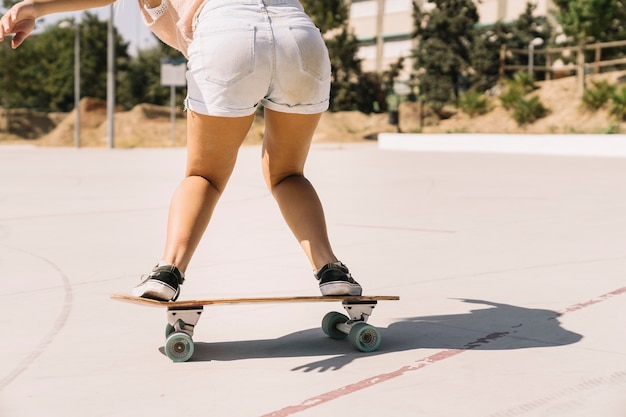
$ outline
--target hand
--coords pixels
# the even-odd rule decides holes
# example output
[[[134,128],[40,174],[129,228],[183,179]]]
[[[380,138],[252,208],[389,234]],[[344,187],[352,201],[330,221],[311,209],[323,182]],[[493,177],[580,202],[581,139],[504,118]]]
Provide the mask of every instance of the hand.
[[[0,42],[4,41],[5,35],[14,34],[11,45],[14,49],[20,46],[33,30],[35,26],[35,22],[37,18],[37,11],[35,5],[28,1],[23,1],[16,4],[0,19]]]

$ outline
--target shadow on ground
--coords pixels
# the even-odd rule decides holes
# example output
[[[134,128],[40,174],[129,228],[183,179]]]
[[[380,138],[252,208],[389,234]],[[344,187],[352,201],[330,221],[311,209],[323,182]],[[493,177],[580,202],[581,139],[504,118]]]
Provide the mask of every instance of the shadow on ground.
[[[259,358],[332,356],[329,358],[303,365],[293,369],[303,371],[325,371],[339,369],[355,360],[388,353],[421,349],[498,350],[526,349],[530,348],[563,346],[575,343],[581,340],[583,336],[563,328],[558,320],[560,313],[550,310],[527,308],[481,300],[466,299],[461,301],[488,307],[476,309],[464,314],[413,317],[399,320],[386,328],[379,328],[382,338],[382,345],[376,352],[364,353],[354,350],[347,340],[336,340],[326,337],[320,329],[311,329],[294,333],[275,339],[209,343],[196,342],[194,355],[191,361],[232,361]]]

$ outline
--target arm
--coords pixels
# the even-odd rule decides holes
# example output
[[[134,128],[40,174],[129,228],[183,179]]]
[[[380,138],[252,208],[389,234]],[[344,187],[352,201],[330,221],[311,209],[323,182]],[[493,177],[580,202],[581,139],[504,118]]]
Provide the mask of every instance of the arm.
[[[43,16],[54,13],[75,11],[104,6],[112,3],[116,0],[25,0],[14,5],[0,20],[0,42],[4,41],[6,35],[13,34],[12,47],[17,48],[34,29],[36,19]]]

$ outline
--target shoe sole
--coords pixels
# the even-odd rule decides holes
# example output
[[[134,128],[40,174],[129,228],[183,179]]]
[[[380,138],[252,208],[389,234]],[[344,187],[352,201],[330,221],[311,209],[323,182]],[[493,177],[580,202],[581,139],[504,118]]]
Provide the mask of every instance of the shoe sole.
[[[328,283],[320,285],[320,290],[323,296],[361,296],[362,292],[362,287],[353,285],[346,283]]]
[[[157,282],[146,282],[133,289],[132,294],[133,296],[152,299],[160,301],[169,301],[173,299],[176,295],[176,291],[174,289]]]

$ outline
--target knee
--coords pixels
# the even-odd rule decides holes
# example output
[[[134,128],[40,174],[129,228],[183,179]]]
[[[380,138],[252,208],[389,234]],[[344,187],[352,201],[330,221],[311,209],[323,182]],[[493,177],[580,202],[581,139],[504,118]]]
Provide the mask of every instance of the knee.
[[[300,187],[304,183],[308,182],[302,173],[288,173],[290,174],[279,175],[281,176],[270,177],[268,181],[266,178],[267,187],[274,196],[279,189],[285,191],[294,187]]]
[[[224,191],[226,185],[226,181],[220,181],[213,178],[209,176],[197,173],[189,172],[186,176],[186,182],[194,183],[202,187],[209,187],[215,190],[220,194]]]
[[[295,178],[304,178],[304,163],[300,162],[303,158],[291,158],[286,156],[282,156],[279,158],[270,158],[268,153],[264,153],[262,160],[262,167],[263,175],[266,185],[271,192],[278,186]]]
[[[264,177],[265,183],[268,189],[272,191],[284,181],[292,175],[290,174],[278,174],[268,171],[264,171]]]
[[[262,170],[263,168],[263,175],[267,188],[271,191],[288,179],[294,177],[302,176],[302,172],[298,170],[287,167],[280,167],[274,166],[268,161],[264,160]]]

